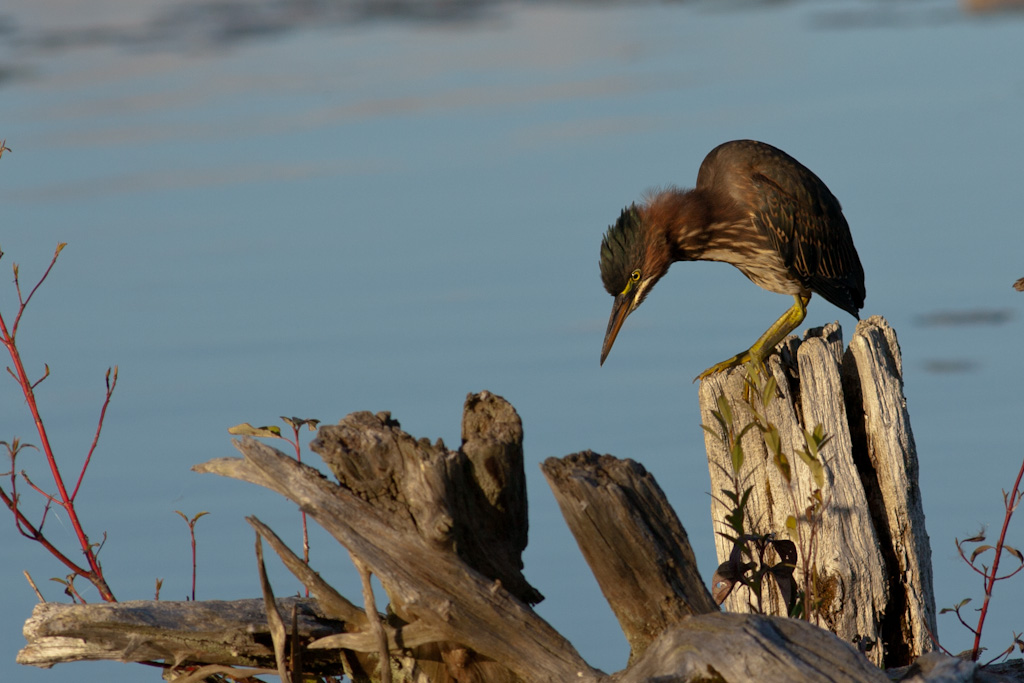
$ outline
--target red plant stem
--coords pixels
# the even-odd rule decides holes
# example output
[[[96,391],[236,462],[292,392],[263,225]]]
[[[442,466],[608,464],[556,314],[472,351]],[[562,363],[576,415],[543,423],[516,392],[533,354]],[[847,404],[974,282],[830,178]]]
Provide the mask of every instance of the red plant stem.
[[[58,502],[66,511],[90,568],[87,572],[76,571],[93,583],[104,600],[110,602],[116,601],[103,576],[101,567],[75,510],[73,500],[68,494],[39,411],[33,389],[33,384],[29,379],[15,342],[15,337],[20,320],[27,304],[50,272],[63,245],[60,245],[45,273],[26,298],[21,301],[19,311],[15,319],[13,332],[9,332],[2,315],[0,315],[0,339],[10,354],[15,371],[13,373],[21,388],[27,404],[34,420],[42,449],[45,455],[60,498]],[[7,506],[16,505],[14,500]]]
[[[957,539],[956,545],[960,556],[968,566],[968,567],[987,580],[988,575],[985,571],[978,569],[966,555],[961,544],[962,542]]]
[[[191,541],[192,561],[192,574],[191,597],[193,603],[196,599],[196,579],[197,569],[196,546],[196,542],[194,530],[195,520],[191,520],[189,524]]]
[[[74,489],[70,497],[72,504],[77,495],[86,471],[91,461],[92,456],[95,450],[104,424],[106,411],[110,403],[113,391],[116,386],[118,375],[118,368],[116,365],[113,370],[113,380],[111,383],[110,374],[110,370],[108,369],[106,381],[107,385],[106,396],[102,406],[95,434],[80,472]]]
[[[309,565],[309,544],[306,511],[301,511],[303,539],[303,557],[305,564]],[[301,449],[299,443],[299,426],[292,424],[294,439],[292,444],[295,449],[297,461],[301,464]],[[305,593],[306,597],[309,598],[309,588],[306,586]]]
[[[15,378],[18,382],[22,390],[34,420],[41,442],[42,448],[47,458],[52,475],[60,493],[62,501],[69,502],[69,498],[52,452],[47,433],[40,416],[31,383],[28,378],[19,353],[2,317],[0,315],[0,335],[11,356],[15,369]],[[88,544],[83,535],[79,539],[87,546]]]
[[[49,265],[39,280],[30,292],[27,298],[22,299],[20,285],[17,272],[17,267],[15,264],[15,284],[19,297],[20,306],[19,311],[15,319],[11,334],[8,336],[6,327],[2,330],[5,341],[9,338],[13,345],[17,333],[21,318],[29,302],[39,288],[46,279],[54,266],[60,253],[67,243],[59,243],[52,259]]]
[[[986,617],[995,581],[999,579],[997,572],[1004,543],[1009,524],[1016,506],[1020,486],[1024,473],[1024,460],[1016,479],[1011,493],[1005,500],[1006,513],[1000,535],[995,548],[995,553],[991,569],[985,580],[985,599],[981,609],[973,647],[970,659],[976,661],[980,654],[980,642],[983,625]]]
[[[31,488],[48,501],[47,508],[49,507],[49,503],[53,503],[61,506],[61,502],[40,488],[28,477],[27,473],[23,470],[21,473],[22,476]]]
[[[74,508],[73,500],[69,497],[49,441],[47,432],[43,423],[34,394],[19,353],[7,331],[6,326],[0,316],[0,333],[4,344],[8,349],[15,367],[16,375],[36,425],[37,432],[53,478],[60,495],[60,501],[55,501],[66,510],[89,566],[89,571],[83,571],[78,567],[78,572],[90,580],[95,586],[104,600],[110,602],[116,601],[105,581],[100,565]]]
[[[4,491],[0,488],[0,498],[15,516],[20,531],[25,537],[37,542],[41,545],[70,570],[79,575],[89,577],[89,571],[75,563],[49,542],[46,538],[18,509],[16,501],[6,495]]]
[[[68,578],[68,582],[66,585],[66,589],[65,593],[73,598],[73,602],[76,598],[80,604],[87,604],[87,600],[84,599],[75,587],[73,583],[73,576]]]

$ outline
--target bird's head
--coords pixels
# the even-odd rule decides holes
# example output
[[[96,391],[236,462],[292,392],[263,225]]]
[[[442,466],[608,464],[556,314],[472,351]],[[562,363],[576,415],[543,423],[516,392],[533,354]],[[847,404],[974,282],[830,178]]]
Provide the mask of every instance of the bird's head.
[[[646,221],[640,208],[634,204],[624,210],[614,225],[610,226],[602,240],[600,255],[601,275],[605,289],[615,298],[601,352],[601,365],[606,358],[625,320],[644,300],[658,280],[666,273],[671,262],[664,236],[659,236],[656,226]]]

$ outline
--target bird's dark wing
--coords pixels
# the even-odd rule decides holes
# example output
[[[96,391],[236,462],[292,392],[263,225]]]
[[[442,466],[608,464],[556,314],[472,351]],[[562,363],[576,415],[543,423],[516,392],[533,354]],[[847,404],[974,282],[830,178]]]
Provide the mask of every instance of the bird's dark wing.
[[[711,165],[716,168],[714,181],[721,190],[723,185],[738,203],[747,209],[756,227],[767,236],[791,273],[807,287],[835,305],[856,316],[863,305],[865,294],[863,269],[839,202],[815,174],[784,152],[767,144],[751,141],[738,141],[717,147],[707,158],[718,157]]]

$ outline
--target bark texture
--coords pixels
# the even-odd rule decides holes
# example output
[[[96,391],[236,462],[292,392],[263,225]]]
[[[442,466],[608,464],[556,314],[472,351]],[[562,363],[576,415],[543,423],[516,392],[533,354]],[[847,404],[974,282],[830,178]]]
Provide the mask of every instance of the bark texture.
[[[809,623],[772,616],[720,613],[700,577],[686,533],[654,478],[637,462],[586,452],[546,461],[542,467],[564,515],[633,648],[629,668],[610,676],[593,668],[530,606],[542,597],[523,575],[521,553],[527,543],[527,509],[520,419],[510,404],[487,391],[466,398],[460,449],[407,435],[389,413],[352,413],[336,425],[322,427],[313,445],[337,481],[250,437],[234,442],[242,457],[216,459],[194,469],[263,485],[294,501],[379,579],[391,601],[384,615],[355,604],[325,582],[256,517],[248,520],[316,598],[274,600],[268,583],[263,600],[191,603],[146,602],[111,605],[39,605],[24,629],[29,642],[18,661],[38,666],[83,659],[162,662],[170,677],[195,682],[231,666],[256,667],[245,673],[307,672],[349,676],[353,681],[415,681],[484,683],[594,681],[661,683],[668,681],[884,681],[887,677],[852,645],[844,628],[869,637],[906,637],[908,652],[920,646],[914,620],[929,618],[930,574],[910,431],[898,379],[898,346],[882,322],[868,324],[844,360],[837,330],[827,330],[771,361],[781,397],[768,411],[790,450],[802,444],[803,425],[824,422],[829,432],[850,425],[825,451],[831,502],[814,558],[837,592],[822,613],[822,621],[841,633],[842,639]],[[752,501],[789,495],[755,448],[765,440],[751,430],[744,437],[748,461],[743,477],[755,477]],[[915,681],[978,680],[975,666],[934,658],[920,661],[910,673]],[[882,614],[898,582],[918,581],[905,591],[907,609],[889,632]],[[736,404],[740,374],[715,376],[700,387],[705,402],[721,390]],[[758,529],[767,532],[785,521],[788,511],[769,507],[755,519]],[[886,530],[875,527],[878,506],[888,509]],[[858,468],[877,461],[876,484]],[[713,477],[730,462],[711,459]],[[279,613],[269,628],[266,609]],[[883,549],[890,540],[900,551]]]
[[[916,452],[902,388],[900,350],[893,330],[878,316],[859,323],[849,350],[844,353],[840,327],[835,324],[809,331],[802,342],[792,336],[765,366],[778,387],[769,401],[748,387],[748,371],[743,367],[704,379],[699,390],[704,425],[716,425],[721,396],[728,400],[738,432],[760,413],[765,419],[742,435],[743,466],[735,474],[731,450],[712,430],[705,437],[714,496],[711,511],[716,531],[730,531],[725,519],[735,507],[723,491],[751,489],[745,515],[748,533],[797,539],[796,584],[801,586],[804,573],[812,570],[817,603],[810,605],[815,621],[845,640],[869,647],[868,655],[877,665],[904,666],[933,647],[927,632],[936,633],[929,540],[925,529]],[[819,455],[824,467],[823,506],[818,522],[807,522],[805,512],[817,487],[810,467],[805,466],[797,452],[807,449],[806,434],[819,424],[831,438]],[[732,591],[725,604],[730,611],[751,611],[757,600],[745,587]],[[788,482],[762,426],[775,425],[791,476]],[[786,603],[778,591],[769,586],[763,592],[763,609],[770,614],[786,614]],[[728,563],[734,544],[716,534],[716,546],[720,562]],[[802,542],[786,525],[789,518],[797,519]]]
[[[663,631],[696,614],[717,612],[718,608],[701,577],[686,533],[655,479],[638,463],[588,451],[557,459],[552,457],[543,463],[542,468],[565,518],[606,599],[609,603],[631,647],[630,661],[641,655]]]

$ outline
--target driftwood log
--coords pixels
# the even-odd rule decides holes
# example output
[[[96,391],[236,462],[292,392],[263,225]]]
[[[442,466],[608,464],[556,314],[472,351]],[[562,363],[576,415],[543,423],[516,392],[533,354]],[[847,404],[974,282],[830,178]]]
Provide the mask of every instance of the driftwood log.
[[[316,599],[273,600],[268,589],[264,601],[176,603],[144,602],[109,605],[39,605],[24,629],[28,642],[18,662],[44,667],[80,659],[147,661],[168,667],[167,678],[198,682],[230,665],[267,673],[345,674],[355,681],[604,681],[626,683],[677,681],[885,681],[890,679],[852,645],[808,622],[783,617],[719,612],[698,573],[685,531],[652,476],[638,463],[586,452],[544,462],[543,470],[591,568],[620,621],[633,650],[628,668],[610,676],[587,665],[574,648],[529,606],[542,597],[525,579],[520,555],[526,544],[527,505],[522,463],[522,426],[511,404],[487,392],[467,397],[460,449],[408,436],[388,413],[353,413],[336,425],[322,427],[311,447],[322,456],[337,481],[250,437],[234,442],[242,457],[213,460],[194,469],[240,479],[275,490],[296,503],[348,549],[357,563],[377,576],[391,600],[385,613],[355,605],[318,577],[259,520],[248,518],[261,539],[271,546]],[[266,615],[267,608],[280,615],[289,643],[276,642]],[[975,665],[966,664],[960,677],[941,680],[973,680]],[[925,682],[934,665],[911,672]],[[302,660],[274,655],[294,651]]]
[[[894,331],[878,316],[860,322],[845,354],[839,326],[835,324],[809,331],[803,341],[791,336],[766,365],[777,385],[774,400],[765,401],[747,386],[748,371],[741,369],[715,375],[701,382],[700,397],[704,425],[715,424],[720,397],[726,396],[738,425],[750,424],[758,410],[777,428],[793,479],[787,483],[761,428],[749,429],[742,438],[744,462],[738,475],[740,489],[751,491],[746,511],[748,532],[761,536],[787,537],[786,518],[798,518],[805,542],[796,563],[798,575],[808,568],[814,569],[819,604],[809,606],[815,621],[845,640],[872,647],[867,654],[877,664],[891,667],[906,665],[933,648],[930,634],[936,634],[930,548],[919,489],[917,456],[902,387],[902,359]],[[712,514],[717,532],[727,531],[725,518],[734,507],[722,492],[735,486],[730,451],[712,431],[705,435],[713,495]],[[823,506],[818,522],[812,525],[802,513],[816,487],[810,468],[804,466],[796,452],[806,448],[805,434],[819,424],[831,438],[819,454],[824,466]],[[731,612],[749,611],[755,602],[746,588],[733,591],[725,604]],[[766,613],[785,614],[787,606],[778,591],[768,591],[762,607]],[[720,562],[727,563],[735,546],[719,533],[715,541]],[[814,545],[808,540],[814,525]]]
[[[565,518],[606,599],[614,612],[631,647],[630,661],[641,655],[662,632],[694,615],[718,612],[718,608],[698,572],[695,559],[685,531],[656,481],[639,463],[587,451],[562,458],[550,458],[543,463],[542,468]]]

